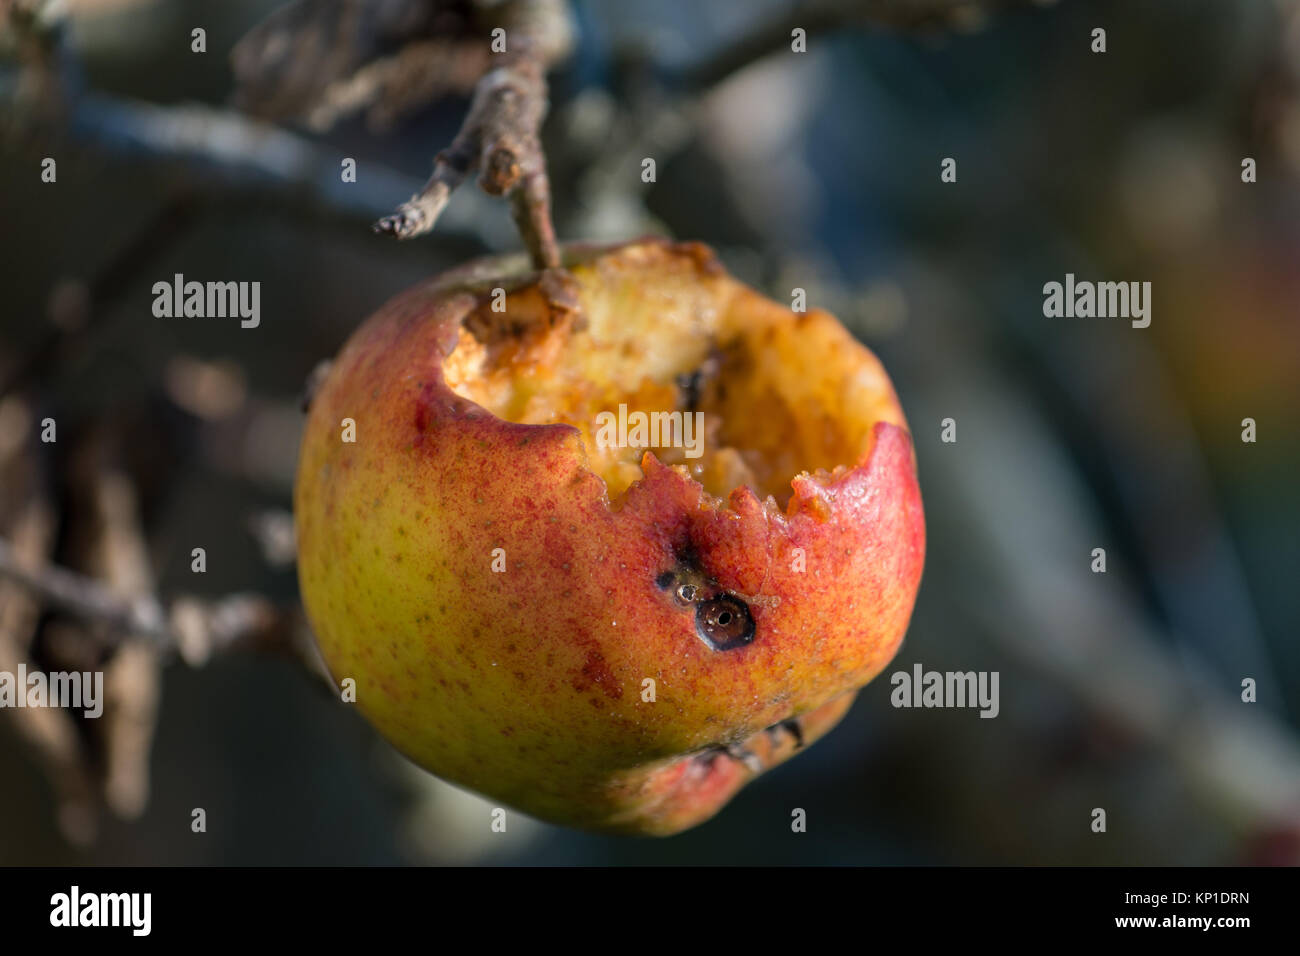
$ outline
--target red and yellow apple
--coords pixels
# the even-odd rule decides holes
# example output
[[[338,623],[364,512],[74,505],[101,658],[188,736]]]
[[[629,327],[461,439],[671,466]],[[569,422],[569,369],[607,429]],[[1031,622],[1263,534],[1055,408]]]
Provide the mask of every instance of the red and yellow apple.
[[[570,247],[563,270],[534,273],[518,257],[480,261],[442,276],[393,299],[352,336],[313,398],[301,448],[295,498],[300,586],[322,655],[336,681],[356,680],[356,706],[389,741],[417,764],[459,785],[550,822],[618,832],[668,835],[711,818],[746,782],[834,727],[861,688],[888,664],[903,639],[923,568],[924,524],[910,435],[890,381],[878,360],[825,311],[797,313],[764,298],[726,274],[704,246],[645,240],[612,247]],[[658,447],[637,447],[635,429],[622,446],[601,429],[622,412],[701,414],[704,441],[693,450],[665,428]]]

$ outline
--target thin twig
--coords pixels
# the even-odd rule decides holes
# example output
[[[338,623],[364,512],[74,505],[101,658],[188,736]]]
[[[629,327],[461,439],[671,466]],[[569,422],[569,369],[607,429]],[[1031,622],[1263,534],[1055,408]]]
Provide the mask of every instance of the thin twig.
[[[268,649],[282,645],[298,656],[305,645],[288,632],[300,626],[295,611],[281,608],[260,595],[237,593],[212,601],[188,597],[176,598],[168,612],[154,596],[124,597],[94,579],[49,563],[38,570],[27,569],[8,540],[0,537],[0,576],[21,586],[46,605],[103,628],[96,636],[104,648],[116,648],[133,638],[146,641],[160,651],[176,653],[189,664],[199,665],[214,653],[245,645]]]
[[[97,786],[93,767],[89,764],[74,717],[60,708],[19,708],[8,712],[21,738],[26,740],[43,766],[50,783],[59,826],[66,839],[83,846],[92,840],[96,832]],[[19,584],[12,581],[0,581],[0,672],[12,673],[31,659],[32,648],[40,623],[40,604]],[[33,485],[23,497],[24,503],[13,501],[16,512],[5,519],[6,529],[14,541],[9,554],[13,561],[32,568],[43,566],[54,540],[56,519],[45,491]],[[14,470],[30,466],[32,458],[20,456],[31,449],[14,449],[20,453],[0,462],[11,490],[20,483]]]
[[[270,209],[300,216],[327,216],[338,221],[371,223],[391,205],[391,196],[418,188],[418,179],[369,160],[354,183],[339,176],[343,153],[310,139],[235,112],[199,104],[161,105],[94,92],[76,97],[63,130],[69,148],[92,151],[95,155],[149,164],[170,180],[180,179],[177,188],[202,206],[215,202],[228,209],[231,202],[262,210]],[[501,238],[483,224],[482,199],[443,215],[440,234],[489,248],[501,245]],[[0,120],[9,119],[3,112],[15,97],[19,84],[15,70],[0,69]],[[29,136],[24,127],[0,122],[0,145],[18,150]]]
[[[103,662],[104,686],[103,719],[94,723],[92,731],[98,742],[105,804],[121,819],[135,819],[145,810],[149,791],[149,757],[157,724],[161,674],[161,648],[150,641],[127,641]],[[149,601],[154,591],[154,578],[140,521],[138,492],[133,481],[111,461],[117,449],[111,440],[89,442],[83,469],[77,469],[90,502],[94,537],[88,548],[87,563],[114,591],[130,601]],[[88,637],[97,638],[96,627],[87,627]]]
[[[277,7],[238,42],[230,54],[235,81],[235,103],[239,109],[267,119],[304,121],[315,130],[327,130],[342,118],[364,111],[371,128],[382,128],[403,115],[446,95],[468,95],[488,67],[491,55],[488,46],[481,42],[474,5],[460,0],[292,0]]]
[[[111,635],[109,645],[115,645],[125,634],[133,634],[164,647],[172,646],[173,640],[160,605],[151,597],[127,599],[92,579],[53,565],[46,565],[36,572],[24,567],[8,541],[0,537],[0,575],[22,585],[45,603],[86,621],[103,623]]]
[[[555,40],[567,28],[556,28],[557,21],[568,23],[565,5],[547,0],[514,0],[502,6],[498,21],[506,31],[505,50],[495,55],[500,63],[480,79],[463,125],[449,147],[436,155],[432,174],[420,192],[375,224],[374,231],[407,240],[433,229],[453,193],[472,171],[479,170],[479,186],[490,195],[511,196],[513,215],[536,267],[547,268],[559,265],[558,248],[551,219],[549,183],[539,133],[548,105],[546,70],[568,52],[569,44]]]

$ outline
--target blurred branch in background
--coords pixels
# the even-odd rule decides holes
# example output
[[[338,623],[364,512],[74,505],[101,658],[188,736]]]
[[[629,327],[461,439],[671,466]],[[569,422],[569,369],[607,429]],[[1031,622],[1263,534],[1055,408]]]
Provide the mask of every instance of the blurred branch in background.
[[[559,261],[550,208],[550,187],[539,132],[548,107],[546,72],[567,56],[573,47],[573,29],[565,0],[388,0],[297,0],[277,10],[241,40],[232,53],[237,86],[236,102],[252,113],[280,118],[301,117],[316,129],[327,129],[343,116],[366,107],[372,126],[383,126],[443,95],[475,89],[468,113],[451,146],[436,155],[432,177],[398,212],[377,221],[374,230],[406,240],[432,230],[453,192],[470,172],[480,170],[479,186],[491,196],[509,196],[517,225],[537,267],[555,267]]]
[[[114,462],[112,428],[97,429],[76,442],[70,465],[71,486],[66,513],[57,514],[39,471],[44,461],[32,404],[17,394],[0,401],[0,426],[5,442],[0,451],[0,476],[6,494],[0,520],[0,671],[102,672],[104,692],[102,720],[89,721],[59,708],[23,708],[12,710],[21,730],[48,769],[59,805],[57,819],[68,840],[81,845],[95,838],[100,803],[121,818],[132,819],[143,813],[148,798],[149,754],[157,717],[161,665],[175,656],[199,668],[213,655],[238,649],[287,654],[329,683],[298,605],[278,606],[257,595],[239,594],[215,600],[178,596],[166,609],[156,596],[132,478]],[[59,531],[69,553],[85,563],[86,575],[48,563]]]
[[[80,147],[121,158],[137,158],[157,164],[173,174],[180,173],[196,201],[239,202],[280,209],[291,215],[322,211],[362,223],[371,221],[391,204],[391,195],[418,188],[418,180],[375,164],[354,182],[342,182],[340,172],[343,154],[303,137],[225,109],[196,104],[168,107],[92,93],[78,98],[71,108],[65,133]],[[468,203],[448,211],[443,220],[442,234],[469,238],[486,247],[496,247],[501,241],[483,230],[482,204]],[[0,98],[12,93],[17,85],[0,74]]]
[[[404,116],[443,96],[464,96],[471,92],[488,68],[490,54],[474,3],[403,0],[375,3],[358,0],[300,0],[282,5],[244,36],[230,53],[235,79],[235,107],[248,114],[274,121],[302,121],[315,131],[326,131],[346,116],[365,111],[371,129],[387,129]]]
[[[166,106],[84,90],[71,79],[77,68],[67,48],[68,17],[79,8],[41,0],[3,0],[0,4],[0,29],[7,24],[19,55],[17,72],[0,72],[0,98],[13,106],[0,121],[0,134],[10,141],[21,141],[35,134],[66,136],[72,143],[100,154],[155,163],[173,175],[181,173],[194,197],[225,201],[232,199],[283,209],[290,214],[323,210],[335,215],[370,222],[391,206],[391,195],[418,190],[418,180],[375,164],[353,182],[344,182],[340,174],[343,153],[256,117],[283,106],[282,99],[256,100],[252,115],[202,104]],[[500,244],[484,235],[480,203],[468,202],[444,215],[443,234],[472,238],[486,248]]]
[[[193,666],[201,665],[215,653],[222,653],[238,645],[260,649],[281,645],[296,651],[311,648],[310,638],[301,642],[289,631],[302,625],[293,615],[257,595],[235,594],[214,601],[178,597],[166,611],[153,593],[139,588],[134,598],[93,578],[53,565],[38,565],[26,555],[31,552],[21,546],[26,539],[16,534],[13,544],[0,537],[0,575],[22,588],[43,604],[103,630],[95,642],[106,651],[114,651],[133,642],[144,643],[166,656],[177,656]],[[126,500],[127,490],[118,477],[110,499]],[[315,670],[321,670],[310,655],[306,655]]]
[[[977,567],[966,561],[956,578],[964,584],[941,600],[955,602],[958,617],[975,622],[1014,659],[1078,702],[1090,718],[1128,736],[1127,749],[1144,748],[1174,762],[1183,784],[1206,813],[1244,843],[1270,831],[1300,826],[1300,747],[1267,711],[1244,708],[1236,698],[1241,677],[1261,674],[1253,668],[1230,674],[1204,665],[1200,654],[1185,647],[1176,654],[1121,578],[1089,573],[1084,558],[1100,534],[1093,495],[1071,472],[1067,450],[1044,424],[1032,401],[1020,389],[945,351],[924,360],[938,364],[936,379],[944,383],[916,402],[922,421],[940,420],[945,409],[961,408],[965,421],[998,422],[961,450],[961,468],[927,469],[927,502],[952,498],[950,513],[960,515],[961,553],[987,556]],[[962,560],[950,542],[938,542],[936,561]]]

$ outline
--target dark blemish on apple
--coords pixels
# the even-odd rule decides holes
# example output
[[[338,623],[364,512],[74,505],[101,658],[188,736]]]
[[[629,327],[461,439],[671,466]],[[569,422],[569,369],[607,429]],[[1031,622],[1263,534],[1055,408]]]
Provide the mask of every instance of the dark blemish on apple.
[[[795,738],[796,745],[796,749],[801,748],[804,744],[804,739],[801,725],[798,719],[790,719],[781,722],[780,726]]]
[[[755,634],[755,622],[747,604],[734,595],[723,593],[698,605],[696,609],[696,633],[714,650],[724,651],[746,646],[753,641]]]
[[[702,385],[704,376],[702,370],[698,369],[692,372],[679,375],[675,381],[681,394],[680,403],[684,411],[691,412],[696,411],[700,402]]]
[[[727,755],[726,748],[720,745],[714,745],[703,751],[694,755],[691,759],[694,765],[705,771],[709,771],[718,758]]]
[[[697,411],[703,399],[704,391],[717,377],[722,367],[722,353],[714,341],[710,346],[709,354],[697,368],[690,372],[684,373],[676,377],[675,382],[680,394],[679,403],[684,411],[691,412]]]
[[[760,758],[751,750],[739,744],[716,744],[695,755],[694,759],[697,764],[710,771],[714,763],[721,757],[726,757],[744,766],[754,774],[762,773],[763,767]]]
[[[655,582],[659,589],[671,593],[676,605],[683,608],[695,607],[695,623],[697,635],[713,650],[724,651],[746,646],[755,639],[756,625],[748,604],[738,596],[718,588],[691,567],[679,565],[678,569],[659,574]]]
[[[794,740],[796,750],[802,748],[805,742],[799,718],[790,718],[778,722],[766,728],[765,731],[774,747],[780,744],[782,732],[789,734]]]

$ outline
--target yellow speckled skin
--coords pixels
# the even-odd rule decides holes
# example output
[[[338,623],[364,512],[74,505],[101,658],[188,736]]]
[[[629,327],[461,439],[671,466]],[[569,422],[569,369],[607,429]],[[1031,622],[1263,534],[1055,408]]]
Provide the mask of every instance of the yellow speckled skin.
[[[628,833],[669,834],[715,814],[746,781],[797,750],[792,733],[764,730],[798,715],[805,744],[835,725],[860,687],[885,668],[903,639],[922,571],[925,531],[909,432],[880,364],[825,312],[795,316],[727,278],[697,247],[646,242],[571,256],[578,314],[598,310],[609,289],[681,287],[683,294],[716,296],[747,330],[767,329],[762,361],[792,363],[792,393],[827,367],[846,370],[815,398],[821,408],[848,401],[864,420],[860,449],[834,473],[796,474],[785,509],[741,487],[723,501],[647,453],[643,476],[612,501],[604,481],[589,469],[586,441],[570,424],[511,424],[449,389],[442,370],[468,316],[483,308],[483,279],[505,266],[479,263],[397,297],[354,333],[313,399],[300,453],[295,505],[301,590],[322,653],[335,679],[355,678],[360,711],[398,750],[437,775],[547,821]],[[752,644],[714,651],[696,632],[695,616],[656,581],[684,561],[729,593],[746,596],[755,622]],[[344,418],[355,421],[356,443],[341,441]],[[496,548],[504,549],[505,573],[491,570]],[[528,293],[527,281],[511,287],[512,304]],[[655,681],[655,701],[643,700],[644,679]],[[754,755],[745,761],[720,751],[744,747]]]

